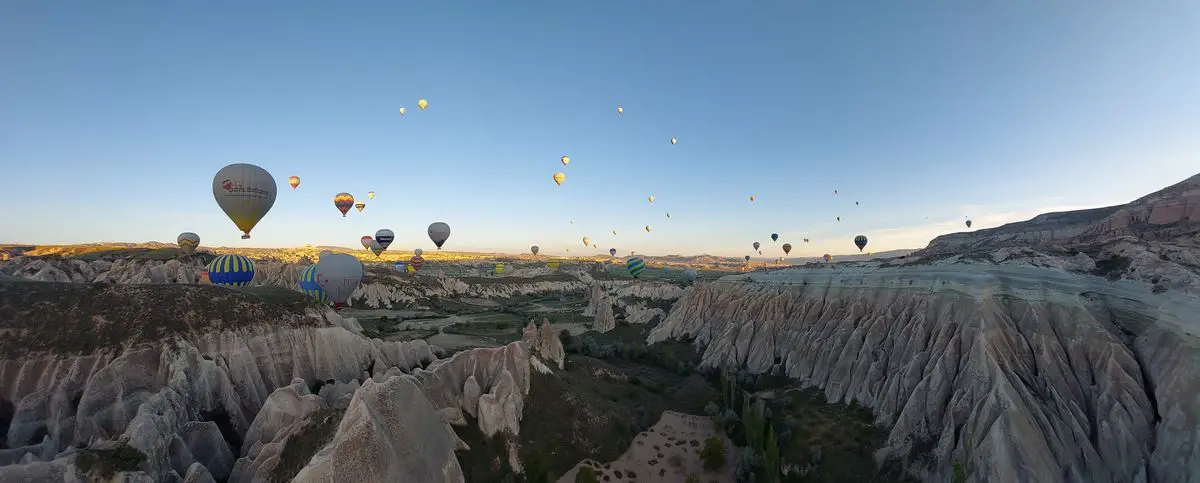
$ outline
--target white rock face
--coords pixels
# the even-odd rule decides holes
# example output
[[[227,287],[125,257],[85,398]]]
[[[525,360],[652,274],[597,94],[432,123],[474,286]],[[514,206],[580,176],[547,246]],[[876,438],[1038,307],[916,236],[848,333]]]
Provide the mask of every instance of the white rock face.
[[[966,267],[922,266],[900,268],[842,267],[811,270],[793,269],[728,277],[689,290],[650,337],[650,341],[687,335],[696,337],[706,366],[744,366],[755,373],[776,370],[823,388],[830,401],[857,401],[873,409],[883,423],[893,424],[886,448],[876,456],[880,459],[905,457],[919,441],[933,442],[936,463],[910,463],[910,472],[926,481],[950,481],[953,462],[963,462],[976,481],[1067,481],[1072,482],[1189,481],[1200,461],[1200,341],[1200,299],[1184,292],[1151,293],[1144,284],[1127,281],[1114,282],[1059,270],[1021,265],[986,265]],[[1155,405],[1163,420],[1156,426]],[[1154,387],[1152,401],[1145,388]]]
[[[552,362],[561,370],[565,362],[565,352],[556,328],[545,318],[540,326],[536,325],[531,321],[524,329],[522,340],[529,346],[532,353],[539,355],[544,359]]]

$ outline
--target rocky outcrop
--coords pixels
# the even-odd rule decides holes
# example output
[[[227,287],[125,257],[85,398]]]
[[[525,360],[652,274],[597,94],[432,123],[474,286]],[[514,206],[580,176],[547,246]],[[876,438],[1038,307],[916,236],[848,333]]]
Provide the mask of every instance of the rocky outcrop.
[[[565,351],[556,329],[547,319],[543,319],[543,323],[539,326],[532,321],[525,327],[522,340],[530,347],[532,353],[547,361],[553,362],[558,369],[563,369],[565,360]]]
[[[924,443],[934,447],[935,461],[907,461],[911,473],[927,481],[949,481],[953,464],[960,461],[975,481],[1067,481],[1072,482],[1185,481],[1200,459],[1195,449],[1200,441],[1196,337],[1200,332],[1200,300],[1185,293],[1152,294],[1145,285],[1129,281],[1109,282],[1101,278],[1026,265],[975,265],[967,269],[932,265],[897,268],[839,267],[836,271],[795,269],[727,277],[689,290],[649,340],[694,335],[706,366],[742,366],[754,372],[780,371],[824,390],[830,401],[857,401],[874,409],[881,421],[892,425],[887,446],[877,457],[902,460]],[[1163,422],[1156,423],[1156,405]]]
[[[995,228],[950,234],[937,237],[923,250],[916,255],[927,256],[976,250],[992,250],[1003,247],[1035,247],[1085,243],[1120,236],[1133,236],[1143,239],[1162,241],[1195,235],[1200,229],[1200,174],[1182,182],[1124,205],[1068,212],[1043,214],[1027,221],[1008,224]]]

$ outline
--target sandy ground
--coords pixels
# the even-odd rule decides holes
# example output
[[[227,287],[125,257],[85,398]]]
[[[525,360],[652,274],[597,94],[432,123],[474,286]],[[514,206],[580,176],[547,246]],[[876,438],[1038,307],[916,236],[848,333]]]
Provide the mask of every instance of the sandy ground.
[[[647,431],[639,434],[629,449],[615,462],[604,464],[589,460],[582,461],[559,479],[558,483],[573,483],[580,465],[588,465],[597,470],[600,481],[621,482],[650,482],[683,483],[689,474],[696,474],[702,482],[734,482],[733,472],[739,451],[725,435],[716,431],[709,418],[665,410],[660,421]],[[699,455],[705,440],[712,436],[717,436],[723,441],[726,451],[726,464],[718,472],[706,473]]]

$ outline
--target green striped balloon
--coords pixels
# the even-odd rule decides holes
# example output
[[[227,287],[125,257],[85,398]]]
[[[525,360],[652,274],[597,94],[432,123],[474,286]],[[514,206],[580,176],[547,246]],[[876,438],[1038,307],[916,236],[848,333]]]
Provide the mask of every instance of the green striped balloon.
[[[636,278],[644,271],[645,267],[645,261],[638,257],[630,257],[626,262],[626,266],[630,274],[635,278]]]

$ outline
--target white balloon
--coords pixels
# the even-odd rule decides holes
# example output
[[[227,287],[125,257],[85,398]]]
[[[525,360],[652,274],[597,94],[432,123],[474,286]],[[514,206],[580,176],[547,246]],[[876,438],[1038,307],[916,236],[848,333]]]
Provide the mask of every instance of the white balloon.
[[[214,197],[219,206],[243,233],[242,238],[247,240],[253,227],[269,212],[275,201],[277,192],[275,180],[265,169],[251,164],[238,163],[225,166],[214,176],[212,188]]]
[[[428,235],[435,244],[439,250],[448,238],[451,232],[449,225],[443,222],[435,222],[430,225],[427,230]]]
[[[349,297],[358,288],[364,273],[364,268],[361,262],[356,258],[346,254],[330,253],[321,257],[316,269],[317,282],[334,303],[336,307],[344,306]]]

